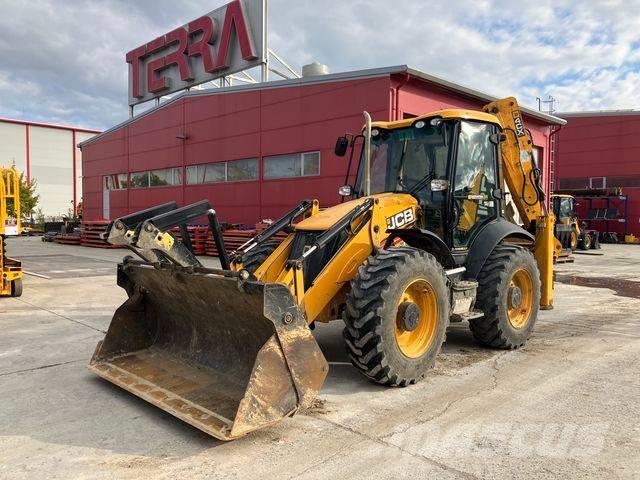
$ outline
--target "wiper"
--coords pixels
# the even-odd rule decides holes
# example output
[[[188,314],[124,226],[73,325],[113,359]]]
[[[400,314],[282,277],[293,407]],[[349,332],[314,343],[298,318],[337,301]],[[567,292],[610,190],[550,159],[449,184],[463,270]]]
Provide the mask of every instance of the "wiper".
[[[413,194],[424,188],[427,184],[429,182],[434,179],[435,175],[435,172],[429,172],[429,173],[425,175],[422,179],[411,188],[407,193]]]
[[[408,147],[408,140],[404,140],[403,148],[401,156],[399,160],[399,168],[398,170],[399,174],[397,178],[397,185],[404,189],[404,187],[402,179],[403,173],[404,161]]]

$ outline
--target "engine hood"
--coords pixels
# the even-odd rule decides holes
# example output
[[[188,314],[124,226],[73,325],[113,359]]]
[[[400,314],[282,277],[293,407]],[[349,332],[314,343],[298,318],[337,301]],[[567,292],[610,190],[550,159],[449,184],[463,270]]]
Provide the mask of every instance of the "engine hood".
[[[322,231],[326,230],[333,225],[355,207],[361,204],[368,198],[372,198],[378,201],[377,206],[387,209],[396,206],[400,209],[412,206],[417,207],[417,201],[411,195],[398,193],[382,193],[349,201],[326,209],[300,222],[296,226],[296,230],[309,231]]]

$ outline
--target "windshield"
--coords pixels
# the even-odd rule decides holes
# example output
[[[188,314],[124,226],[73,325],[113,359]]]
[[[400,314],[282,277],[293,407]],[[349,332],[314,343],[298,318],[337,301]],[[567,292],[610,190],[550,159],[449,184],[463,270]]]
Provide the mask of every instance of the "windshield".
[[[570,217],[572,213],[573,209],[573,200],[572,198],[562,197],[560,200],[559,218],[563,218]]]
[[[447,166],[448,146],[450,142],[445,142],[445,138],[450,130],[442,124],[438,127],[427,126],[421,129],[412,126],[400,129],[386,131],[381,129],[379,135],[372,137],[371,148],[371,194],[390,192],[409,192],[419,184],[424,184],[416,194],[422,200],[428,201],[430,194],[430,181],[434,179],[447,179]],[[355,190],[356,196],[364,196],[363,178],[364,174],[364,163],[361,159],[358,171]]]

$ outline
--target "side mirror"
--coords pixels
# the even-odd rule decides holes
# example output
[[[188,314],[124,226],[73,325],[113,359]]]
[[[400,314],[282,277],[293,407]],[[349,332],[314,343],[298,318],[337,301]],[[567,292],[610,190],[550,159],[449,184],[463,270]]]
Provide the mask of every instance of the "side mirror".
[[[506,135],[499,133],[497,134],[493,134],[490,136],[490,140],[493,144],[497,145],[502,142],[505,142],[507,139]]]
[[[449,187],[449,181],[447,180],[439,179],[435,179],[430,182],[430,188],[432,192],[439,192],[447,190]]]
[[[349,185],[344,185],[346,186],[341,186],[338,191],[339,195],[343,197],[347,197],[352,195],[352,187]]]
[[[492,194],[493,198],[496,199],[502,199],[504,196],[502,189],[496,188],[497,189],[493,189]]]
[[[336,142],[334,151],[336,156],[340,157],[344,157],[346,154],[349,145],[349,141],[347,137],[343,136],[342,136],[338,138]]]

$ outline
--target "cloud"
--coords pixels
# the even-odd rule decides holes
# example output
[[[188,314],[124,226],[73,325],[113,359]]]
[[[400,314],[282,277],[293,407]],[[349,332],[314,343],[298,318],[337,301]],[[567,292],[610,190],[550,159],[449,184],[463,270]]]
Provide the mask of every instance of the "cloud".
[[[417,68],[496,95],[517,95],[524,104],[535,105],[536,97],[550,94],[557,98],[561,111],[640,107],[637,91],[640,61],[640,0],[593,2],[564,1],[514,2],[503,0],[435,1],[413,0],[391,3],[386,0],[295,0],[270,0],[270,46],[296,67],[315,60],[328,64],[333,72],[406,63]],[[223,0],[204,7],[201,1],[174,1],[78,0],[71,2],[48,0],[4,0],[0,24],[0,115],[5,116],[106,128],[127,118],[127,68],[124,58],[125,52],[222,4]]]

